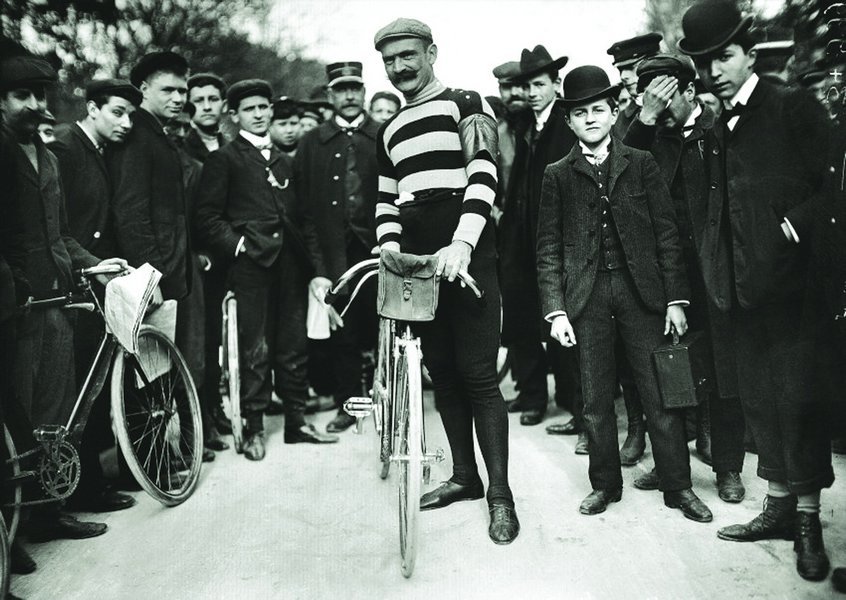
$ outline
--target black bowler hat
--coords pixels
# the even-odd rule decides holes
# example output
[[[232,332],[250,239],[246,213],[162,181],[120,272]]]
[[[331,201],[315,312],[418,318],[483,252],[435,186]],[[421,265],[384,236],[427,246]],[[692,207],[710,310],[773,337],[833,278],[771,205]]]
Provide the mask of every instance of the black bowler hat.
[[[156,73],[163,72],[172,73],[181,76],[187,75],[188,69],[188,64],[185,58],[180,55],[170,51],[162,51],[145,54],[132,69],[130,73],[130,82],[135,86],[140,88],[141,84],[151,76]]]
[[[362,77],[362,62],[338,62],[327,65],[326,70],[328,83],[327,87],[331,88],[335,85],[343,83],[355,83],[363,85],[364,81]]]
[[[696,79],[696,71],[689,58],[670,54],[659,54],[643,60],[638,66],[636,70],[638,78],[637,91],[642,92],[652,80],[661,75],[668,75],[676,78],[680,81],[679,91],[683,91],[682,84],[686,85]]]
[[[522,50],[521,57],[519,64],[519,73],[511,80],[517,80],[524,81],[540,73],[554,71],[558,71],[565,66],[568,61],[568,56],[563,56],[553,60],[551,55],[543,45],[536,45],[533,50],[525,49]]]
[[[194,74],[187,80],[187,86],[189,90],[196,87],[213,86],[217,88],[222,94],[226,94],[227,87],[224,81],[218,76],[212,73],[205,72]]]
[[[273,120],[290,118],[294,116],[300,116],[302,111],[300,102],[292,98],[286,96],[282,96],[273,102],[272,109],[273,107]]]
[[[645,58],[659,53],[659,45],[663,38],[662,34],[656,33],[651,33],[616,42],[607,49],[607,54],[614,56],[613,64],[615,68],[621,69],[632,65]]]
[[[0,61],[0,90],[5,91],[32,86],[44,86],[57,82],[58,76],[56,72],[47,61],[32,55],[19,55],[10,57]]]
[[[682,19],[682,26],[685,37],[679,40],[677,44],[679,50],[686,55],[699,56],[710,54],[719,50],[730,44],[737,36],[745,32],[751,27],[753,18],[749,16],[743,17],[734,2],[729,0],[703,0],[687,10]]]
[[[514,79],[520,75],[520,63],[516,61],[509,61],[498,66],[493,69],[492,72],[494,76],[498,81],[498,83],[503,84],[512,83]]]
[[[607,97],[617,98],[620,90],[620,84],[612,85],[606,72],[598,66],[586,65],[574,69],[567,74],[563,83],[564,94],[562,102],[570,106],[589,102]]]
[[[136,106],[140,105],[142,98],[142,93],[134,86],[129,81],[120,79],[102,79],[91,81],[86,87],[86,101],[89,101],[98,96],[117,96],[125,99]]]
[[[237,111],[240,101],[246,98],[254,96],[264,97],[271,101],[273,94],[272,89],[270,85],[267,81],[259,79],[245,79],[232,84],[227,91],[227,101],[229,110]]]

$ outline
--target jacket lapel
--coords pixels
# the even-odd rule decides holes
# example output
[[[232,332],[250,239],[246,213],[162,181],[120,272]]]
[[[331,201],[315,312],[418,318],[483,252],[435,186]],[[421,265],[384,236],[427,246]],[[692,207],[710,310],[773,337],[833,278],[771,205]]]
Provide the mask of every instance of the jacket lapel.
[[[741,113],[735,126],[731,133],[735,135],[755,113],[757,108],[764,100],[768,92],[768,83],[760,79],[754,89],[745,108]]]
[[[106,177],[108,178],[108,172],[103,157],[88,136],[76,122],[72,129],[73,133],[80,141],[83,146],[93,157],[93,159]]]
[[[612,141],[611,151],[608,159],[609,163],[608,197],[611,197],[617,180],[625,170],[629,164],[629,151],[623,144]]]

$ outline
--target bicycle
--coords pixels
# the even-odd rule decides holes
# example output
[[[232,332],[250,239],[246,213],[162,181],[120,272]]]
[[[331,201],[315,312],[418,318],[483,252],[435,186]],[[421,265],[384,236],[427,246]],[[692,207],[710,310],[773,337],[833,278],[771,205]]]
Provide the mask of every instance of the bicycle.
[[[89,278],[101,274],[117,274],[123,269],[115,264],[79,270],[78,291],[57,297],[27,302],[21,310],[28,311],[57,307],[62,309],[95,312],[102,317],[106,325],[103,337],[66,424],[42,424],[34,429],[26,451],[18,453],[8,426],[4,429],[4,443],[8,454],[6,458],[4,515],[9,526],[9,538],[13,540],[19,523],[21,507],[57,502],[66,499],[76,490],[81,474],[78,447],[94,402],[101,392],[111,371],[111,408],[117,441],[132,475],[146,492],[166,506],[175,506],[187,500],[195,489],[200,475],[203,440],[197,392],[184,359],[172,341],[161,331],[148,325],[141,325],[137,335],[137,352],[133,353],[121,344],[115,336],[97,297],[93,294]],[[41,488],[40,497],[23,500],[23,486],[35,483]],[[25,425],[15,431],[27,431]]]
[[[353,397],[344,402],[344,411],[357,418],[357,430],[364,418],[373,413],[375,429],[380,438],[381,479],[387,478],[391,462],[398,465],[398,493],[401,570],[406,579],[412,575],[416,560],[421,483],[428,484],[432,463],[443,461],[444,454],[441,448],[432,453],[427,452],[424,422],[421,372],[422,356],[420,339],[414,336],[408,323],[401,323],[380,315],[379,333],[373,386],[370,397]],[[379,258],[361,261],[345,272],[326,295],[325,302],[331,304],[336,301],[339,293],[353,280],[361,276],[341,314],[343,316],[366,281],[378,273]],[[481,300],[485,295],[475,281],[466,271],[461,271],[458,278]]]
[[[241,454],[243,445],[243,422],[240,411],[240,376],[238,336],[237,301],[233,292],[228,290],[222,304],[222,341],[221,374],[227,393],[222,396],[225,411],[230,420],[232,430],[234,450]]]

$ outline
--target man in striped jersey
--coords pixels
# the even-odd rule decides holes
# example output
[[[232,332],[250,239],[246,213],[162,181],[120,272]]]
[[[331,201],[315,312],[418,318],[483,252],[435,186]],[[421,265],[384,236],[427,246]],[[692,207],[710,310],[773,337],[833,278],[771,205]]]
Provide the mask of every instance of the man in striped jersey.
[[[485,495],[476,463],[472,433],[474,424],[489,478],[487,497],[490,513],[489,535],[495,543],[506,544],[514,540],[520,530],[507,475],[508,451],[508,423],[505,404],[496,380],[496,358],[499,345],[500,308],[493,226],[489,217],[497,186],[496,164],[497,130],[492,108],[475,92],[446,88],[436,78],[432,69],[438,53],[429,27],[417,20],[401,18],[381,29],[375,36],[374,45],[381,54],[389,80],[405,96],[406,105],[381,127],[377,141],[379,188],[376,216],[379,247],[416,254],[438,255],[438,275],[454,282],[460,269],[468,269],[487,293],[487,302],[480,306],[454,284],[441,286],[438,313],[434,321],[415,324],[414,332],[421,337],[426,365],[432,378],[436,401],[453,455],[453,477],[421,497],[421,510],[440,508],[460,500],[477,500]]]

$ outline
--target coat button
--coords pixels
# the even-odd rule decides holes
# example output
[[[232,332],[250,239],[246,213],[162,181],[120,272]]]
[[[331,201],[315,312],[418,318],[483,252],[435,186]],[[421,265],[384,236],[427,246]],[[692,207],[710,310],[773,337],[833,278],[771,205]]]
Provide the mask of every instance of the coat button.
[[[836,218],[834,217],[831,218],[831,223],[834,224],[836,224]]]
[[[336,181],[340,180],[338,175],[334,175],[336,176],[333,176],[333,180]]]
[[[719,153],[719,149],[715,147],[712,151],[713,155],[718,155]]]
[[[337,201],[333,201],[331,204],[334,206],[335,206],[339,203]]]
[[[273,238],[279,238],[279,232],[274,232],[272,235]]]
[[[95,239],[99,239],[101,237],[101,233],[99,231],[95,231],[93,235],[93,236]]]
[[[710,189],[715,190],[717,189],[717,185],[716,183],[712,183],[710,187]]]
[[[335,153],[334,157],[336,158],[340,158],[341,156],[341,154],[339,153]]]
[[[609,200],[608,196],[604,195],[599,198],[604,202],[608,202]]]
[[[829,170],[830,170],[831,173],[835,173],[836,172],[836,168],[834,166],[830,166]]]

